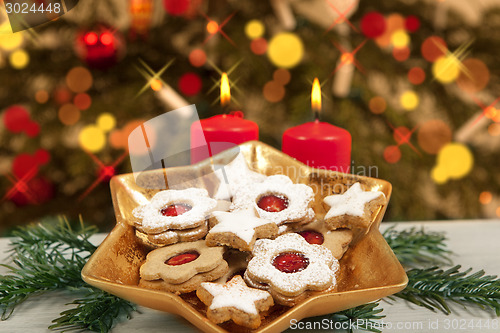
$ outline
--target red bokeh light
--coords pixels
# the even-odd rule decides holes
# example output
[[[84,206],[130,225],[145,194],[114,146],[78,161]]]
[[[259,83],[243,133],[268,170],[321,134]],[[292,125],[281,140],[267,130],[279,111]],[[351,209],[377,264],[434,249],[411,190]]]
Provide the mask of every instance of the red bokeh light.
[[[87,45],[95,45],[97,42],[98,41],[98,37],[96,33],[94,32],[89,32],[84,35],[84,40]]]
[[[113,42],[114,37],[113,36],[111,33],[107,32],[100,34],[100,40],[103,45],[111,45]]]

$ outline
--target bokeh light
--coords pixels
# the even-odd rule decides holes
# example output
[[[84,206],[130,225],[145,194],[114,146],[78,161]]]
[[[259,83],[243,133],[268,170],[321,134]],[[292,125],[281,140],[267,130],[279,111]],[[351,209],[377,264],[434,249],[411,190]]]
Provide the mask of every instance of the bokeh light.
[[[434,181],[439,184],[443,184],[450,179],[459,179],[464,177],[472,170],[474,162],[473,156],[468,147],[459,143],[448,143],[438,153],[436,166],[432,169],[431,174]]]
[[[258,38],[251,41],[250,46],[252,52],[257,55],[262,55],[266,53],[267,51],[268,45],[267,41],[263,38]]]
[[[162,80],[156,79],[152,79],[150,82],[150,86],[152,90],[157,91],[161,90],[163,85],[161,81]]]
[[[383,156],[386,161],[391,164],[397,163],[400,159],[401,157],[401,153],[400,149],[397,145],[394,145],[386,147],[383,153]]]
[[[393,135],[394,140],[399,144],[397,145],[402,145],[408,143],[410,138],[411,138],[412,132],[410,129],[404,126],[399,126],[401,127],[398,127],[394,130]]]
[[[189,60],[192,66],[193,65],[195,67],[199,67],[203,66],[206,62],[207,57],[205,51],[201,49],[194,49],[190,52],[189,56]]]
[[[447,144],[451,142],[452,138],[452,132],[450,128],[446,123],[438,119],[427,121],[420,125],[419,130],[417,136],[417,140],[420,147],[423,151],[429,154],[436,154]]]
[[[85,110],[89,108],[91,106],[92,100],[90,96],[88,94],[84,93],[80,93],[76,95],[73,100],[73,104],[79,109],[81,110]]]
[[[265,84],[263,88],[263,94],[265,99],[270,102],[273,103],[281,101],[284,98],[285,94],[285,89],[282,85],[275,81],[270,81]]]
[[[173,16],[178,16],[183,14],[188,10],[190,3],[191,0],[163,0],[163,4],[165,9],[167,13]]]
[[[400,99],[400,103],[403,108],[408,111],[413,110],[419,105],[419,98],[417,94],[413,91],[406,91],[401,95]]]
[[[202,81],[200,77],[196,74],[194,73],[184,73],[180,78],[178,83],[179,89],[184,95],[189,96],[193,96],[199,93],[202,87]]]
[[[412,32],[412,33],[417,31],[420,27],[420,21],[417,16],[411,15],[407,17],[405,21],[405,27],[407,31]]]
[[[6,51],[11,51],[16,49],[22,45],[24,39],[22,32],[18,32],[16,33],[0,33],[0,48]],[[8,21],[4,21],[3,25],[1,26],[8,25],[9,25]]]
[[[460,61],[456,57],[452,55],[447,55],[449,56],[444,56],[437,59],[434,63],[432,69],[433,74],[436,80],[444,84],[447,84],[455,81],[458,77],[460,73]]]
[[[500,218],[500,206],[499,207],[498,206],[496,210],[495,213],[496,211],[496,216]]]
[[[69,103],[63,105],[59,108],[58,115],[59,120],[65,125],[72,125],[76,123],[77,123],[80,118],[80,110],[74,105]]]
[[[252,39],[252,40],[257,38],[262,37],[265,31],[265,27],[263,23],[259,20],[250,20],[245,26],[245,34],[246,34],[248,38]]]
[[[66,83],[69,89],[74,92],[77,93],[85,92],[92,86],[93,80],[91,73],[86,68],[82,67],[74,67],[67,73],[66,78]]]
[[[122,130],[117,129],[111,132],[109,138],[111,146],[116,149],[128,149],[128,137],[133,130],[139,126],[144,123],[144,120],[132,120],[125,125]],[[151,140],[151,138],[148,139]]]
[[[376,114],[380,114],[386,111],[387,104],[384,98],[380,96],[376,96],[372,98],[371,98],[369,102],[369,108],[372,113]]]
[[[294,67],[299,64],[303,57],[304,51],[304,47],[302,42],[300,38],[294,33],[284,32],[285,33],[280,33],[274,36],[269,43],[267,54],[271,62],[278,67],[286,68],[290,68]]]
[[[479,197],[479,201],[482,205],[486,205],[490,203],[491,203],[493,197],[491,192],[487,191],[484,191],[480,193]]]
[[[423,83],[426,77],[425,71],[422,68],[418,67],[412,67],[408,73],[408,79],[410,82],[411,83],[415,85],[419,85]]]
[[[409,42],[410,42],[410,38],[406,31],[402,29],[399,29],[394,32],[391,36],[391,41],[392,45],[396,48],[402,48],[408,46]]]
[[[460,73],[457,79],[457,84],[459,88],[466,92],[471,93],[476,93],[480,91],[486,87],[489,82],[490,78],[490,72],[488,68],[484,62],[478,59],[470,58],[462,61],[462,67],[463,69]]]
[[[409,47],[404,47],[402,48],[393,48],[392,52],[393,56],[397,61],[401,62],[406,61],[409,57],[411,52],[410,51]]]
[[[99,127],[92,125],[88,125],[81,130],[79,134],[79,143],[82,148],[90,152],[95,153],[101,151],[104,147],[106,143],[106,138],[104,133]]]
[[[47,91],[42,89],[43,90],[38,90],[35,94],[35,99],[38,103],[43,104],[47,102],[49,98],[49,95]]]
[[[291,79],[291,74],[288,70],[284,69],[281,68],[274,71],[273,76],[274,81],[282,85],[285,85],[289,83]]]
[[[108,132],[115,128],[116,124],[116,120],[114,116],[110,113],[101,113],[97,119],[97,125],[100,130],[104,132]]]
[[[212,20],[210,20],[207,24],[206,28],[208,32],[208,33],[212,34],[212,35],[218,32],[219,28],[219,27],[218,23]]]
[[[405,29],[405,20],[403,16],[399,14],[395,13],[390,15],[386,19],[386,30],[382,35],[375,39],[376,43],[381,47],[387,47],[391,44],[391,40],[392,34],[396,31],[401,29]]]
[[[373,11],[365,14],[361,20],[361,32],[368,38],[373,39],[383,35],[386,29],[386,23],[385,19],[383,15],[377,12]]]
[[[441,38],[437,36],[431,36],[426,39],[422,44],[421,49],[422,56],[429,62],[435,62],[439,58],[445,56],[447,51],[447,45],[445,41]]]
[[[72,97],[72,95],[70,91],[64,87],[59,87],[57,88],[56,88],[53,94],[55,100],[57,104],[62,105],[70,102]]]
[[[20,49],[13,52],[9,55],[9,61],[12,67],[16,69],[21,69],[25,68],[28,64],[30,60],[29,56],[27,52],[21,49]]]

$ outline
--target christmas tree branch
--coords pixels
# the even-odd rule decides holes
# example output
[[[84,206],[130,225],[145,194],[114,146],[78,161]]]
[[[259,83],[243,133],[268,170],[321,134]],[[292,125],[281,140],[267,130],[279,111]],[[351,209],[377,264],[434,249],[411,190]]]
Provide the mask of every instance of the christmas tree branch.
[[[437,267],[425,269],[412,269],[407,272],[409,279],[408,286],[402,291],[393,296],[398,297],[433,311],[441,311],[446,314],[450,314],[452,312],[448,304],[450,301],[461,305],[474,304],[485,310],[489,309],[495,311],[496,315],[500,317],[500,280],[495,276],[487,276],[483,270],[470,274],[473,269],[470,268],[462,272],[458,271],[462,266],[458,265],[443,271]]]
[[[452,253],[446,247],[445,242],[446,238],[443,233],[431,232],[424,231],[424,229],[413,228],[400,231],[395,230],[395,226],[391,226],[382,234],[401,263],[408,266],[431,263],[434,264],[451,264],[451,260],[448,256]]]
[[[75,308],[63,312],[51,327],[64,330],[79,329],[89,329],[104,332],[108,332],[120,315],[125,314],[129,317],[131,312],[135,310],[135,306],[124,300],[89,286],[81,279],[81,270],[96,247],[89,241],[89,237],[98,230],[94,227],[86,227],[81,220],[79,227],[75,229],[66,219],[62,218],[56,223],[50,221],[32,226],[21,228],[13,233],[17,238],[12,241],[11,256],[12,264],[3,266],[9,270],[9,275],[0,276],[0,312],[2,321],[8,319],[12,314],[16,307],[30,297],[49,291],[60,290],[69,290],[75,293],[85,294],[84,298],[74,301]]]

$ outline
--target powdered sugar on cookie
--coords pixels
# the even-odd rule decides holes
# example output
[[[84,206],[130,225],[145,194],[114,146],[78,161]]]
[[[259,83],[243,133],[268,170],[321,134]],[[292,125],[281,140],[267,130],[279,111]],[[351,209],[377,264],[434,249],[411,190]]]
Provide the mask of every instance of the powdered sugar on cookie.
[[[219,223],[212,228],[209,233],[214,233],[229,232],[233,233],[247,243],[251,242],[255,234],[255,228],[261,226],[271,223],[271,221],[252,216],[247,213],[243,212],[213,212],[213,216],[217,219]]]
[[[172,229],[186,229],[198,227],[205,222],[206,218],[216,205],[217,201],[209,197],[208,193],[205,189],[193,188],[182,190],[167,190],[159,192],[154,196],[149,203],[138,207],[133,210],[132,215],[137,219],[136,224],[139,230],[149,233],[158,233]],[[183,212],[174,216],[167,216],[162,211],[170,205],[183,205],[187,207]]]
[[[230,209],[234,211],[249,209],[254,209],[261,218],[267,219],[272,221],[279,225],[285,223],[304,222],[308,222],[314,218],[314,211],[309,207],[313,199],[313,190],[308,186],[304,184],[294,184],[289,177],[282,175],[268,176],[264,182],[250,184],[246,187],[239,188],[234,195],[233,202]],[[259,206],[259,200],[267,196],[277,201],[277,207],[271,211],[263,209]]]
[[[206,290],[214,297],[209,307],[211,309],[233,307],[249,314],[259,314],[255,304],[257,301],[264,300],[272,296],[266,291],[247,287],[241,276],[237,275],[224,285],[222,285],[215,283],[201,283],[201,286]]]
[[[330,251],[325,247],[321,245],[314,245],[307,243],[303,237],[297,234],[291,233],[280,236],[274,240],[266,239],[257,241],[252,252],[254,256],[247,266],[246,276],[255,282],[268,284],[270,288],[274,288],[277,292],[286,296],[295,296],[307,290],[324,290],[336,284],[335,272],[339,269],[339,264]],[[283,271],[276,267],[276,259],[280,256],[284,256],[289,255],[303,258],[303,266],[297,270],[291,271]]]
[[[372,201],[381,197],[385,199],[385,195],[381,192],[362,191],[360,183],[354,183],[345,193],[341,194],[328,196],[324,198],[324,202],[331,207],[324,218],[327,219],[335,216],[348,215],[361,217],[365,212],[365,205]]]

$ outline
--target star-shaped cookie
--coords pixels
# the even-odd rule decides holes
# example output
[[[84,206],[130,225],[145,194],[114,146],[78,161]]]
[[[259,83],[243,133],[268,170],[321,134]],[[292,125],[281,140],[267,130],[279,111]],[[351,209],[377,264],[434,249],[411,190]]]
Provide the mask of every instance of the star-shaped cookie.
[[[278,227],[274,222],[254,216],[252,211],[224,212],[220,211],[212,212],[214,219],[217,223],[209,232],[206,238],[206,245],[212,246],[226,245],[244,251],[251,251],[257,238],[272,238],[278,235]]]
[[[273,299],[269,292],[257,289],[247,287],[241,276],[237,275],[224,285],[208,282],[202,283],[196,292],[199,299],[208,306],[207,313],[207,318],[216,323],[221,323],[232,319],[236,324],[247,327],[254,328],[259,327],[261,323],[260,312],[265,311],[274,304]]]
[[[361,187],[360,183],[355,183],[345,193],[324,197],[324,203],[331,207],[325,216],[325,223],[330,230],[335,230],[339,228],[346,228],[350,229],[358,236],[367,232],[373,219],[373,216],[377,209],[386,202],[385,196],[382,192],[374,191],[364,191]]]
[[[220,182],[218,189],[214,196],[215,199],[220,200],[230,200],[239,187],[249,184],[262,182],[266,177],[266,176],[250,170],[241,151],[232,162],[226,165],[214,165],[214,172]]]

